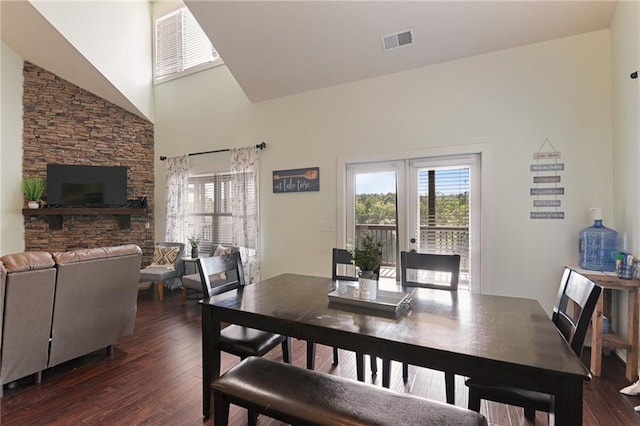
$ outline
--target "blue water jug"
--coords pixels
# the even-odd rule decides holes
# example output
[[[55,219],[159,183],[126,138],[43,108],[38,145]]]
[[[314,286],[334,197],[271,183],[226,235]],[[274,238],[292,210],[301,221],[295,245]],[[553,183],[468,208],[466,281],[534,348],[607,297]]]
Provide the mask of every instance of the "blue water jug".
[[[583,229],[579,232],[579,267],[586,270],[607,271],[612,272],[616,270],[616,256],[618,252],[618,235],[615,230],[605,227],[602,222],[602,210],[599,208],[592,208],[594,221],[594,224],[590,227]]]

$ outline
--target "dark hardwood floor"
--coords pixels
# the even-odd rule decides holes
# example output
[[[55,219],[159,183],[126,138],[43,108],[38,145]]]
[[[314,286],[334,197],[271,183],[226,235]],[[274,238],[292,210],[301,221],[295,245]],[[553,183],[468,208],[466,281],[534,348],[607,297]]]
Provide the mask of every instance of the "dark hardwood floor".
[[[1,426],[44,424],[69,425],[202,425],[201,410],[201,356],[200,311],[196,301],[190,300],[185,307],[181,306],[179,291],[165,292],[165,302],[159,302],[154,289],[140,291],[137,322],[134,335],[121,340],[111,357],[100,351],[62,365],[44,372],[41,384],[34,384],[25,379],[5,387],[5,395],[0,404],[0,422]],[[603,358],[603,377],[594,377],[584,388],[584,425],[640,425],[640,415],[633,410],[635,405],[640,405],[640,397],[631,397],[620,394],[618,390],[627,385],[622,364],[611,355]],[[400,392],[408,392],[444,402],[444,375],[440,372],[411,367],[409,383],[404,384],[401,377],[401,366],[397,362],[393,366],[391,388]],[[356,379],[354,354],[341,350],[339,366],[331,366],[331,348],[318,345],[317,370]],[[526,425],[521,409],[483,401],[482,413],[486,415],[491,425]],[[467,406],[467,393],[462,377],[456,377],[456,405]],[[305,343],[300,341],[294,341],[294,365],[305,366]],[[231,425],[246,425],[246,412],[234,406],[231,412]],[[223,370],[228,369],[239,360],[226,354],[223,358]],[[546,413],[538,413],[535,425],[548,425]],[[259,425],[276,425],[281,424],[261,415]],[[281,360],[281,352],[279,348],[268,354],[269,358]],[[367,374],[367,381],[380,385],[381,378]],[[589,362],[587,349],[584,361]]]

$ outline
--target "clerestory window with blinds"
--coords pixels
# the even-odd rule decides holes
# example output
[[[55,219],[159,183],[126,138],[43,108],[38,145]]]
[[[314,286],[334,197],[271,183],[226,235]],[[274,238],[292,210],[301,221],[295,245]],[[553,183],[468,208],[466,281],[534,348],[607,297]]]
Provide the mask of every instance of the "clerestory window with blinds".
[[[215,66],[223,64],[222,60],[206,35],[187,7],[184,7],[155,19],[155,56],[154,79],[156,83],[162,82]]]
[[[208,253],[214,244],[221,244],[232,245],[231,182],[231,173],[216,173],[207,175],[189,177],[188,182],[188,201],[187,232],[188,236],[194,235],[200,238],[200,252]]]

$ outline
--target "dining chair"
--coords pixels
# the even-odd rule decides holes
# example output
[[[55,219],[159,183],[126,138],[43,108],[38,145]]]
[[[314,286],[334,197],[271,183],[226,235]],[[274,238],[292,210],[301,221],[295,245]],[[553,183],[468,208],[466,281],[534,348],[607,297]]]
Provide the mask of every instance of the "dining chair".
[[[401,261],[401,277],[402,291],[406,292],[415,287],[426,288],[457,292],[459,279],[460,255],[455,254],[445,255],[402,251],[400,255]],[[455,404],[455,377],[453,372],[445,371],[446,402],[450,404]],[[389,387],[391,366],[391,360],[383,359],[383,387]],[[408,363],[402,362],[402,376],[404,381],[408,381]]]
[[[556,303],[553,309],[552,320],[563,337],[577,356],[581,356],[587,330],[601,292],[602,288],[583,275],[569,268],[565,268],[560,286]],[[551,412],[554,402],[554,396],[547,394],[470,378],[464,382],[469,388],[468,408],[479,413],[482,399],[523,407],[525,418],[534,421],[536,411]]]
[[[149,281],[157,283],[158,293],[160,302],[164,300],[164,289],[166,284],[169,280],[181,278],[185,269],[182,260],[185,244],[174,242],[159,242],[155,244],[153,258],[151,264],[145,268],[140,270],[139,282]]]
[[[252,356],[262,356],[278,345],[282,344],[283,358],[284,362],[291,363],[291,338],[263,331],[236,325],[230,325],[222,330],[220,334],[220,345],[222,351],[238,356],[242,359]],[[245,284],[243,266],[239,252],[233,252],[227,255],[202,258],[197,259],[197,265],[205,297],[212,297],[219,294],[236,289],[241,290]],[[225,285],[212,285],[210,277],[214,275],[223,273],[230,277],[236,276],[236,279],[229,279]]]
[[[349,251],[345,249],[333,248],[332,251],[332,281],[358,281],[358,278],[356,274],[356,268],[352,261],[353,257]],[[360,381],[364,381],[364,354],[357,352],[356,355],[356,363],[357,379]],[[375,356],[370,356],[372,374],[377,374],[377,361]],[[338,365],[338,350],[335,346],[333,349],[334,359],[334,365]],[[312,343],[308,343],[307,353],[309,354],[309,345],[315,345]],[[379,275],[379,268],[375,273]]]
[[[334,248],[332,255],[332,280],[357,280],[357,277],[341,275],[337,274],[338,265],[354,265],[350,262],[351,257],[350,253],[346,250]],[[315,342],[307,341],[307,369],[313,370],[315,365],[315,360],[316,346]],[[339,361],[338,352],[338,348],[333,346],[333,365],[337,365]]]
[[[280,343],[282,347],[282,354],[284,363],[291,363],[292,357],[292,343],[290,337],[237,325],[232,323],[220,331],[219,350],[239,357],[243,360],[251,356],[261,357],[269,352]],[[205,297],[212,297],[219,294],[236,289],[241,291],[245,285],[244,270],[239,252],[231,252],[230,254],[200,258],[196,262],[199,275]],[[224,285],[217,285],[212,283],[211,277],[220,274],[224,274],[229,278]],[[252,410],[248,410],[248,424],[255,424],[257,414]]]
[[[190,291],[196,293],[198,296],[202,294],[206,295],[208,290],[205,289],[200,277],[199,273],[196,269],[195,273],[186,273],[182,277],[182,305],[186,303]],[[235,281],[237,281],[237,277],[233,271],[223,274],[214,274],[209,277],[212,287],[219,288],[217,293],[228,291],[224,288],[229,285],[233,286]],[[222,246],[217,244],[213,244],[207,256],[217,256],[226,255],[235,252],[239,252],[239,248],[232,246]],[[193,263],[194,259],[187,261]]]
[[[252,356],[262,356],[278,345],[282,344],[283,358],[284,362],[291,363],[291,338],[276,334],[237,325],[229,325],[220,332],[220,350],[238,356],[242,359]],[[236,289],[241,290],[245,285],[243,266],[239,252],[233,252],[227,255],[202,258],[197,259],[197,265],[205,297],[212,297],[219,294]],[[216,274],[225,274],[229,277],[236,277],[236,279],[230,279],[224,286],[212,285],[210,278]]]

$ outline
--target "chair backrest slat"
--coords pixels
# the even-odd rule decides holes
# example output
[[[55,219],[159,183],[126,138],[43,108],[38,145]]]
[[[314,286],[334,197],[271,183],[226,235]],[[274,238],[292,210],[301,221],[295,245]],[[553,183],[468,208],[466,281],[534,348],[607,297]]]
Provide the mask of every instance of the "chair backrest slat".
[[[459,279],[460,255],[454,254],[450,255],[432,254],[402,251],[401,254],[401,277],[403,291],[408,287],[418,287],[439,289],[451,291],[457,291]],[[418,281],[417,279],[412,279],[407,272],[409,270],[422,271],[441,272],[448,273],[450,278],[448,283]]]
[[[587,330],[593,313],[602,290],[602,288],[586,277],[574,270],[567,268],[566,267],[560,287],[558,299],[554,308],[552,319],[557,328],[570,345],[577,356],[581,356]],[[575,312],[569,312],[573,308]]]

